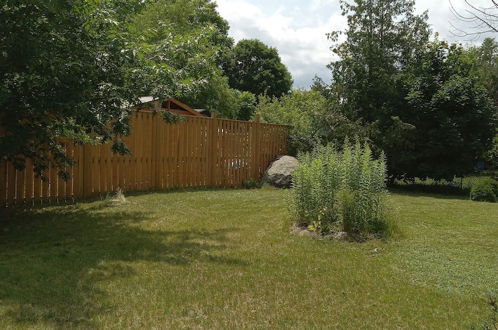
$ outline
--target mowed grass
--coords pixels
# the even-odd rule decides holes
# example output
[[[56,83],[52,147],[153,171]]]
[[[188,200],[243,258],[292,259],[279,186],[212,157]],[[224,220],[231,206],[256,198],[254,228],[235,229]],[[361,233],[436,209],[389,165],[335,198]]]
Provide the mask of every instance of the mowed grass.
[[[388,242],[374,241],[359,243],[319,240],[290,233],[286,202],[288,191],[265,188],[260,190],[219,190],[144,194],[127,197],[127,204],[116,206],[101,201],[67,206],[51,207],[24,213],[4,213],[0,222],[0,328],[108,328],[113,329],[138,328],[343,328],[392,328],[459,329],[479,325],[489,319],[490,309],[485,300],[488,294],[498,294],[498,204],[478,203],[455,197],[401,193],[393,193],[392,197],[399,210],[399,220],[402,237]]]

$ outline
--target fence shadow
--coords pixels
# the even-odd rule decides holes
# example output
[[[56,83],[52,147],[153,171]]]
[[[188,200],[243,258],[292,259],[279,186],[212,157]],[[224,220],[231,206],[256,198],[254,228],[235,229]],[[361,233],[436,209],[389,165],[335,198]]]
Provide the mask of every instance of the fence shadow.
[[[97,208],[84,210],[76,207],[66,207],[34,212],[14,213],[4,213],[0,219],[0,317],[14,320],[21,328],[35,324],[59,328],[77,327],[92,328],[92,320],[95,316],[112,310],[113,306],[105,305],[105,293],[98,290],[98,282],[136,275],[131,263],[135,261],[145,261],[187,266],[193,262],[205,262],[232,265],[245,265],[241,260],[213,256],[212,252],[225,248],[229,242],[227,235],[232,229],[224,229],[213,231],[190,230],[178,231],[145,230],[139,225],[151,217],[146,213],[126,211],[103,212]]]

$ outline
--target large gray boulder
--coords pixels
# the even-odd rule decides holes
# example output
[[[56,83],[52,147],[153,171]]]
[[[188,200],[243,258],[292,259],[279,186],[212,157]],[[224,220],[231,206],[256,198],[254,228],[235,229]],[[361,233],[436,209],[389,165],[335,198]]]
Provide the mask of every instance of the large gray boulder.
[[[266,172],[263,179],[266,182],[274,186],[281,188],[290,188],[292,184],[292,172],[297,168],[299,164],[297,159],[293,157],[289,156],[281,156],[276,160],[272,163],[271,163]]]

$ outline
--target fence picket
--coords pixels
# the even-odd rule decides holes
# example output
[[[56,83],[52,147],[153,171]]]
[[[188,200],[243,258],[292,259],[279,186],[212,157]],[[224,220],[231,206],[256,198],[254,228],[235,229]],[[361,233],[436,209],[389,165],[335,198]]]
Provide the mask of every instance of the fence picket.
[[[4,207],[6,206],[7,198],[7,166],[6,161],[0,159],[0,207]]]

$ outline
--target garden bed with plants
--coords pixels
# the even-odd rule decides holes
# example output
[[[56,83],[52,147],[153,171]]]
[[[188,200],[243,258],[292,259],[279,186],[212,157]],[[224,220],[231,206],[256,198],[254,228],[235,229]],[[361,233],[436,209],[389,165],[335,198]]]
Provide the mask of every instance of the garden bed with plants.
[[[293,216],[296,220],[295,227],[305,229],[319,233],[328,237],[347,238],[358,240],[364,240],[370,238],[388,238],[394,235],[396,231],[395,217],[394,210],[390,203],[386,185],[387,175],[385,157],[383,153],[375,160],[368,144],[362,144],[358,141],[352,145],[346,141],[341,152],[331,145],[317,148],[313,152],[301,155],[299,168],[294,172],[294,188],[291,193],[290,208]]]

